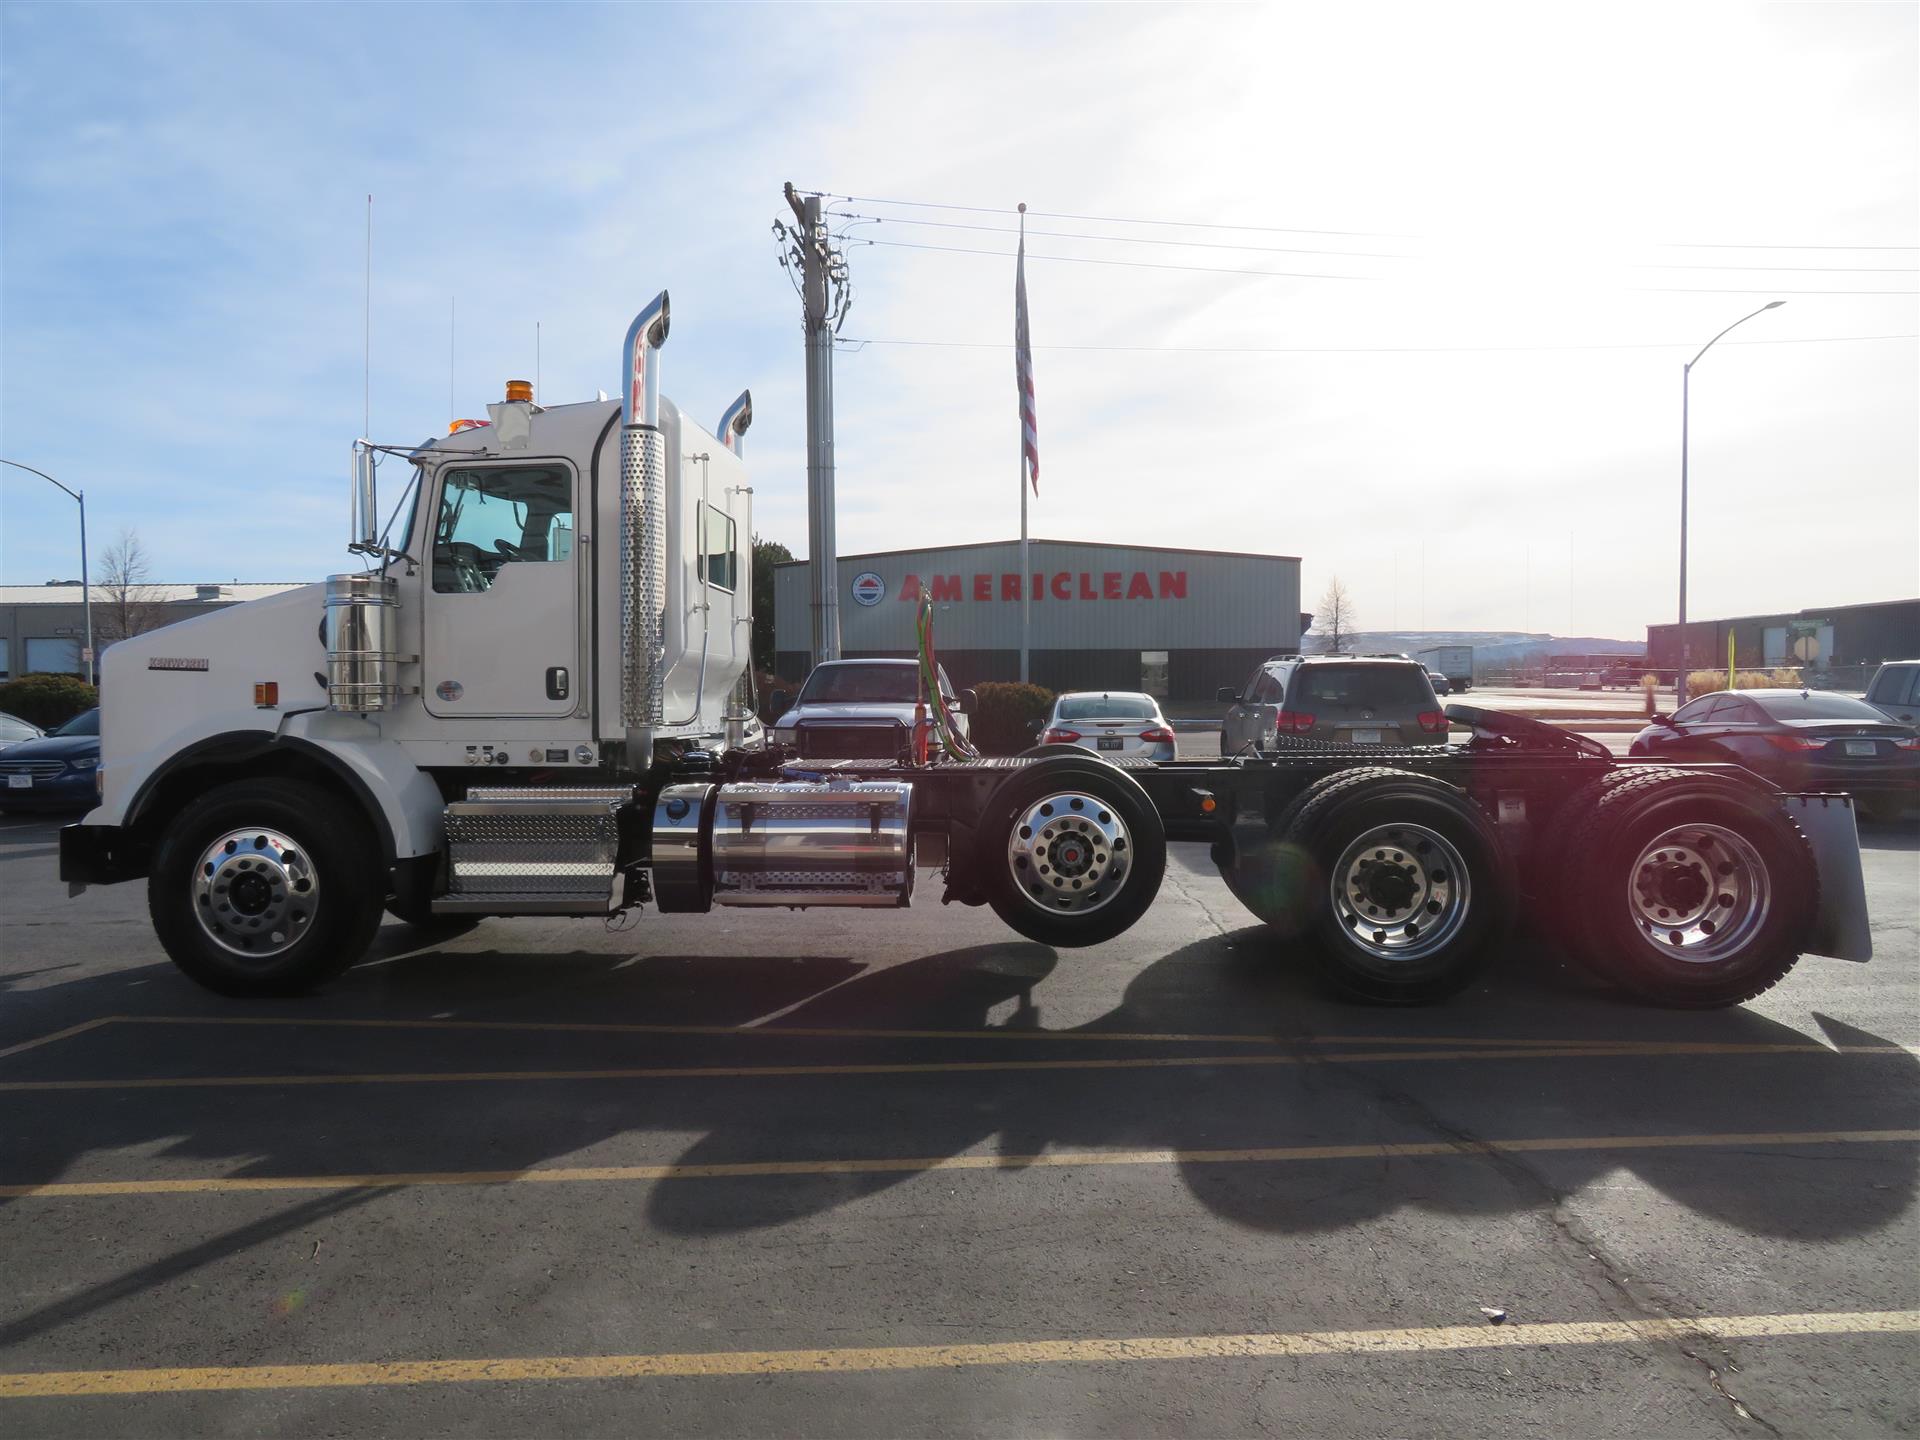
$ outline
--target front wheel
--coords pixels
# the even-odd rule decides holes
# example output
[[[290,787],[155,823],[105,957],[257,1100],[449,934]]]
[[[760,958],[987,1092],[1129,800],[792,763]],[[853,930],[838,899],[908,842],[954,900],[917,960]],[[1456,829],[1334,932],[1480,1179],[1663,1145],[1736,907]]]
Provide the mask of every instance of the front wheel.
[[[363,819],[330,793],[303,782],[264,778],[219,785],[186,808],[167,827],[160,838],[148,884],[149,912],[163,948],[184,973],[211,990],[233,996],[279,996],[308,991],[358,960],[371,942],[380,920],[385,884],[373,839]]]
[[[992,796],[979,836],[978,859],[990,904],[1008,926],[1030,939],[1057,946],[1085,946],[1115,937],[1140,919],[1156,895],[1165,868],[1165,837],[1160,817],[1138,782],[1073,746],[1077,753],[1041,757],[1005,782]]]

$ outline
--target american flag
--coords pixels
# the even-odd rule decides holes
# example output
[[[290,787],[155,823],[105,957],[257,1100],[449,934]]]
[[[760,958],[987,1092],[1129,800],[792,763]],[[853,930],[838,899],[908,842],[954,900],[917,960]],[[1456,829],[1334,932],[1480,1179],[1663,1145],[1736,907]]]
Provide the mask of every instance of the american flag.
[[[1016,379],[1022,436],[1022,459],[1036,498],[1039,465],[1037,442],[1037,425],[1027,298],[1024,276],[1024,215],[1016,269]]]

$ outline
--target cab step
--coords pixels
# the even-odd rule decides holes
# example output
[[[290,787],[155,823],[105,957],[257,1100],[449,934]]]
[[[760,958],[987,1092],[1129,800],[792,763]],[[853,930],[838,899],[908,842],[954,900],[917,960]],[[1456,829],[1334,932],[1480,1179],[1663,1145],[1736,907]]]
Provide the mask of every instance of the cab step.
[[[619,810],[633,801],[632,787],[488,787],[469,788],[465,799],[447,804],[444,817],[449,859],[448,892],[431,903],[434,914],[600,915],[610,913],[623,903],[617,870]]]

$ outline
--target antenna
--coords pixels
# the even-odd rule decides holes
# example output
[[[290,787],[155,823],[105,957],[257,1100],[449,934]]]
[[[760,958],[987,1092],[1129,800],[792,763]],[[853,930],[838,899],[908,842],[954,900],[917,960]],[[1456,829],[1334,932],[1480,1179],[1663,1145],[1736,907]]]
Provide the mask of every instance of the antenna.
[[[541,365],[540,361],[541,353],[541,323],[536,320],[536,356],[534,398],[537,403],[541,390]]]
[[[366,198],[365,272],[363,296],[363,416],[362,437],[370,437],[370,360],[371,338],[371,252],[373,209],[373,196],[369,193]]]
[[[458,418],[455,379],[455,333],[457,297],[450,296],[449,307],[449,421],[450,425]]]

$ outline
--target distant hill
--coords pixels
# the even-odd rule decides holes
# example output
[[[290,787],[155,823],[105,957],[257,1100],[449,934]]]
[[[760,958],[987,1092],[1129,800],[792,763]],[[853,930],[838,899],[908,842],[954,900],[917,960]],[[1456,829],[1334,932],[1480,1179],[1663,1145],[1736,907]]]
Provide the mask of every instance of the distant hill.
[[[1646,652],[1645,640],[1625,640],[1585,636],[1564,637],[1538,632],[1441,631],[1437,632],[1356,632],[1353,638],[1353,651],[1416,654],[1422,650],[1445,645],[1472,645],[1476,671],[1538,663],[1550,655],[1614,655],[1643,656]],[[1312,630],[1302,640],[1302,650],[1312,654],[1320,649],[1325,637]]]

